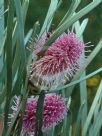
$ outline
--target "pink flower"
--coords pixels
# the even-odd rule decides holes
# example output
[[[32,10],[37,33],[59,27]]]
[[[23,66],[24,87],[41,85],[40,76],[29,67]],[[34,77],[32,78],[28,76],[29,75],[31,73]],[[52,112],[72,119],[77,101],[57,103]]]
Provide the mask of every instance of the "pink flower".
[[[69,80],[71,79],[78,69],[82,68],[82,64],[84,64],[85,59],[84,54],[84,50],[85,46],[83,42],[76,36],[76,34],[72,33],[72,32],[67,34],[65,33],[63,34],[53,43],[52,44],[45,53],[43,57],[32,64],[31,73],[30,79],[35,86],[39,86],[43,89],[48,89],[52,87],[54,87],[56,88],[57,86],[66,82],[66,79]]]
[[[54,126],[63,120],[64,118],[67,114],[67,108],[65,103],[65,99],[62,97],[58,95],[54,94],[47,94],[45,97],[44,101],[43,118],[43,122],[42,131],[44,132],[48,129]],[[36,125],[35,127],[36,113],[36,109],[38,98],[39,97],[34,97],[36,98],[28,98],[24,116],[23,121],[22,131],[23,133],[34,134],[35,129]],[[17,103],[18,105],[18,98],[16,98],[16,106],[15,106],[12,106],[13,112],[14,113],[10,115],[12,115],[11,118],[13,118],[18,108]],[[15,108],[15,107],[16,107],[16,111]]]

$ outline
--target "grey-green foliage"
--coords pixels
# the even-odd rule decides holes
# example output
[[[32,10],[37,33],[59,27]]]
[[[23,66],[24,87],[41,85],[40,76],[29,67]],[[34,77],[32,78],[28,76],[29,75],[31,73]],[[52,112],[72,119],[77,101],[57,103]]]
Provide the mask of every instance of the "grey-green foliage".
[[[32,34],[41,36],[46,30],[48,31],[50,27],[54,17],[56,11],[61,3],[61,1],[57,0],[51,0],[48,12],[42,27],[39,33],[37,29],[39,29],[37,23],[30,29],[26,36],[24,34],[26,17],[29,4],[29,0],[23,0],[22,2],[19,0],[10,0],[8,4],[7,21],[7,25],[4,29],[4,1],[2,0],[0,2],[0,60],[0,107],[5,114],[3,131],[2,136],[9,136],[12,132],[15,136],[14,132],[16,128],[15,127],[15,123],[17,119],[19,112],[24,116],[24,110],[26,105],[26,101],[28,96],[28,92],[27,88],[29,73],[29,69],[32,57],[30,56],[33,54],[26,49],[29,39]],[[75,75],[71,83],[61,86],[60,86],[54,90],[50,90],[46,93],[51,93],[60,92],[65,97],[70,96],[66,93],[67,91],[71,95],[72,91],[76,84],[80,83],[80,96],[81,102],[78,115],[77,116],[77,122],[76,120],[74,135],[77,136],[80,128],[82,131],[82,136],[86,136],[88,134],[91,136],[94,134],[96,136],[99,134],[100,129],[102,125],[102,121],[101,117],[102,111],[101,101],[102,97],[102,81],[100,84],[88,114],[87,111],[87,96],[86,79],[102,71],[102,68],[97,69],[95,72],[91,73],[88,75],[85,74],[85,69],[81,70],[79,74]],[[71,7],[67,11],[66,15],[62,19],[57,28],[50,38],[48,40],[43,48],[44,52],[56,38],[71,26],[75,28],[76,33],[79,37],[83,38],[83,33],[85,29],[88,22],[88,18],[82,21],[81,25],[79,19],[88,13],[92,10],[102,2],[102,0],[95,0],[79,11],[77,13],[76,10],[82,0],[72,0]],[[58,134],[65,136],[72,136],[73,127],[71,109],[64,121],[57,126],[49,133],[45,133],[44,135],[56,136]],[[8,116],[10,109],[11,105],[11,101],[14,95],[19,95],[21,101],[15,116],[12,120],[12,122],[8,128]],[[42,113],[43,101],[45,94],[41,93],[41,97],[39,97],[38,104],[42,103],[41,108],[37,107],[37,113],[40,113],[36,117],[36,123],[39,119],[41,125],[36,126],[36,130],[37,136],[43,135],[41,132],[42,122]],[[87,67],[100,51],[102,47],[102,41],[101,39],[95,48],[86,60],[85,68]],[[22,117],[19,122],[19,130],[17,135],[21,135],[20,134],[22,123]],[[93,122],[90,121],[94,118]]]
[[[4,5],[3,0],[1,0],[0,3],[0,45],[1,43],[0,48],[0,74],[1,76],[1,72],[3,67],[3,55],[2,52],[3,54],[3,50],[4,36],[4,15],[3,17],[4,11]]]

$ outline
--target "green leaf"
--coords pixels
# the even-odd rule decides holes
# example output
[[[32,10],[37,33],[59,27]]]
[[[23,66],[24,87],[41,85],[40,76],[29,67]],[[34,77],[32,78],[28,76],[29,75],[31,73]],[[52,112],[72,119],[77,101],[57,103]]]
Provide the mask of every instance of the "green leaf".
[[[70,7],[65,15],[61,21],[58,26],[62,25],[64,22],[64,21],[68,20],[72,15],[73,17],[73,15],[75,11],[79,5],[81,1],[82,0],[72,0],[72,2],[70,6]]]
[[[50,6],[47,13],[45,20],[43,25],[39,36],[41,36],[44,32],[48,31],[54,16],[54,14],[57,8],[58,4],[58,0],[51,0]]]
[[[89,129],[89,136],[91,136],[97,134],[95,135],[99,136],[100,130],[101,124],[102,126],[102,122],[101,119],[100,121],[101,117],[99,117],[99,115],[101,111],[100,109],[102,109],[101,107],[101,103],[102,95],[100,97],[100,99],[99,99],[94,112],[94,117],[93,124],[91,123],[92,124]],[[96,127],[97,130],[93,129],[97,126],[97,129]],[[93,132],[93,130],[94,130],[94,131]]]
[[[70,136],[72,136],[72,126],[70,126],[69,135]]]
[[[82,81],[84,82],[80,82],[80,93],[81,105],[85,100],[85,103],[82,114],[81,116],[82,116],[81,120],[82,126],[83,127],[85,120],[86,122],[87,114],[87,93],[86,80]],[[83,79],[81,78],[85,77],[86,73],[84,72],[81,77],[80,79]]]
[[[15,76],[15,74],[16,74],[20,64],[21,56],[20,44],[18,42],[16,45],[15,56],[13,61],[12,72],[13,70],[12,75],[13,80]]]
[[[4,87],[1,93],[1,90],[0,93],[0,106],[2,104],[5,98],[6,94],[6,87]]]
[[[21,14],[22,12],[22,17],[21,17],[22,19],[21,23],[22,21],[25,26],[25,22],[28,8],[29,4],[29,0],[23,0],[22,6],[21,10],[22,8]],[[19,25],[17,21],[17,18],[16,21],[13,33],[13,48],[15,44],[18,37],[18,32],[19,34],[18,30],[19,31],[18,25]]]
[[[1,42],[0,51],[3,43],[4,37],[4,0],[1,0],[0,3],[0,44]]]
[[[61,87],[60,87],[55,90],[49,90],[51,91],[46,93],[55,93],[59,91],[61,91],[66,88],[70,87],[83,81],[89,78],[102,71],[102,68],[99,68],[99,69],[86,76],[81,79],[74,81]],[[66,90],[67,92],[67,89]]]
[[[22,9],[20,0],[14,0],[15,2],[16,12],[17,16],[18,30],[19,40],[20,44],[19,42],[21,48],[22,54],[21,53],[22,65],[26,64],[25,63],[25,54],[24,41],[24,24],[23,20]]]
[[[15,87],[12,89],[16,91],[13,91],[13,94],[17,92],[18,91],[20,92],[21,90],[22,81],[24,74],[26,66],[26,56],[25,52],[24,39],[24,25],[25,21],[24,23],[25,18],[22,14],[25,12],[21,10],[23,9],[26,10],[28,10],[24,8],[24,5],[22,9],[20,0],[17,1],[15,0],[15,4],[17,17],[17,23],[15,29],[14,37],[18,36],[17,37],[18,39],[17,41],[18,45],[16,45],[16,49],[14,61],[13,66],[13,73],[14,77],[17,71],[18,72],[17,79],[17,80],[14,86],[18,87],[16,89]],[[19,57],[16,56],[19,54]],[[13,40],[16,39],[15,37]],[[25,1],[28,2],[28,1],[29,0]],[[26,15],[25,13],[24,15]],[[17,90],[18,88],[19,90]],[[27,7],[28,9],[28,6]]]
[[[43,123],[42,125],[43,121],[43,107],[45,95],[45,92],[42,90],[40,95],[38,99],[36,113],[36,123],[35,136],[42,136],[43,135],[42,131],[42,127]]]
[[[1,0],[0,3],[0,72],[1,72],[3,65],[3,58],[1,54],[2,52],[4,39],[4,0]]]
[[[102,126],[102,107],[101,109],[97,116],[96,122],[94,122],[94,129],[93,127],[94,132],[94,136],[98,136],[96,135],[100,133],[100,130]]]
[[[24,45],[26,45],[31,37],[33,32],[33,29],[30,29],[26,35],[24,39]]]
[[[24,39],[24,26],[27,13],[29,2],[29,0],[24,0],[22,6],[22,8],[21,7],[21,6],[20,2],[17,2],[16,5],[16,9],[18,5],[21,10],[22,9],[21,12],[20,13],[17,9],[17,21],[15,25],[15,27],[13,33],[13,45],[14,47],[14,44],[16,49],[13,62],[13,67],[12,65],[13,69],[13,79],[15,78],[15,74],[16,76],[18,69],[19,71],[20,64],[24,65],[22,64],[26,63],[24,62],[25,60],[25,54]],[[17,39],[17,42],[16,46],[15,44],[16,42]],[[20,70],[23,69],[22,67]],[[19,36],[19,40],[18,38]]]
[[[70,128],[72,124],[72,113],[70,107],[71,107],[70,102],[71,104],[71,97],[69,97],[68,100],[67,104],[68,106],[67,105],[68,110],[67,115],[64,119],[63,122],[62,126],[63,124],[62,129],[62,131],[61,136],[68,136],[69,134]],[[59,129],[59,131],[60,131],[60,130]],[[55,136],[56,136],[56,135],[55,134]]]
[[[93,126],[92,124],[89,129],[89,136],[93,136],[94,135]],[[98,135],[97,134],[97,136],[98,136]]]
[[[85,121],[87,116],[87,91],[86,84],[86,80],[85,80],[81,82],[80,83],[80,97],[81,104],[82,106],[84,100],[86,104],[85,105],[83,110],[81,119],[82,127],[83,127]],[[76,35],[77,33],[77,36],[81,38],[83,42],[83,33],[85,29],[88,22],[88,19],[86,19],[84,20],[83,21],[81,25],[79,21],[78,21],[74,24]],[[80,79],[81,79],[86,76],[86,72],[84,71],[81,76]]]
[[[86,104],[84,100],[83,104],[82,102],[78,112],[77,118],[76,125],[74,133],[74,136],[78,136],[78,133],[81,126],[81,118],[83,117],[82,114],[85,106],[86,108],[85,104],[86,106]]]
[[[82,136],[86,136],[88,129],[89,126],[92,118],[97,104],[99,99],[100,99],[100,97],[102,93],[102,80],[101,82],[98,89],[95,97],[89,112],[85,123],[82,131]],[[101,113],[101,115],[102,115],[102,114]],[[101,120],[101,122],[102,122],[102,121]]]
[[[75,27],[75,30],[78,37],[81,37],[83,34],[88,22],[88,19],[85,19],[82,21],[81,25],[79,24],[79,21],[75,22],[73,26]],[[80,25],[80,26],[79,25]]]
[[[80,83],[80,97],[81,104],[82,106],[84,100],[86,104],[85,105],[83,109],[81,120],[82,126],[83,127],[85,121],[87,116],[87,91],[86,84],[86,80],[85,80],[81,82]],[[81,25],[79,21],[78,21],[74,24],[75,28],[75,29],[77,36],[79,36],[82,40],[83,42],[83,33],[85,29],[88,22],[88,20],[87,19],[83,20],[82,24]],[[86,72],[84,71],[80,77],[80,79],[81,79],[86,76]]]
[[[29,0],[23,0],[22,8],[21,12],[22,11],[23,22],[25,26],[25,22],[27,14],[29,4]]]
[[[95,122],[99,113],[99,110],[101,106],[101,98],[100,98],[98,103],[97,104],[97,105],[94,112],[94,120]]]
[[[4,131],[3,131],[4,133],[7,128],[8,116],[8,114],[9,108],[11,95],[12,89],[12,36],[13,26],[12,28],[13,24],[14,10],[14,1],[12,0],[10,0],[9,5],[8,17],[7,24],[7,35],[5,43],[6,47],[6,51],[5,49],[6,55],[7,73],[7,85],[6,94],[6,98],[5,113],[4,127]]]

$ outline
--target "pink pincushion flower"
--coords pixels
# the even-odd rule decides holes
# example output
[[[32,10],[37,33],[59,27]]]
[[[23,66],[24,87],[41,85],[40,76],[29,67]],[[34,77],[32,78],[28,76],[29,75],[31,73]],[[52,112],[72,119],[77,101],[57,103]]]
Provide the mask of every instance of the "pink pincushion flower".
[[[76,71],[82,67],[82,63],[83,65],[85,60],[84,53],[84,49],[85,45],[84,44],[75,34],[71,32],[71,33],[66,34],[66,33],[63,34],[53,43],[52,44],[45,53],[43,57],[32,64],[31,73],[30,79],[34,85],[39,86],[43,89],[47,89],[53,87],[53,88],[57,86],[62,83],[66,82],[66,79],[69,80],[72,78]]]
[[[65,99],[62,97],[58,95],[54,94],[47,94],[45,97],[44,101],[43,118],[43,122],[42,131],[44,132],[48,129],[54,126],[60,122],[62,121],[67,114],[67,108],[65,103]],[[28,98],[26,107],[24,116],[23,121],[22,131],[23,133],[34,134],[35,128],[36,113],[36,109],[38,98],[39,97],[34,97],[36,98]],[[18,108],[18,106],[17,106],[19,102],[18,98],[16,98],[15,106],[12,106],[13,114],[11,114],[11,118],[13,118]]]

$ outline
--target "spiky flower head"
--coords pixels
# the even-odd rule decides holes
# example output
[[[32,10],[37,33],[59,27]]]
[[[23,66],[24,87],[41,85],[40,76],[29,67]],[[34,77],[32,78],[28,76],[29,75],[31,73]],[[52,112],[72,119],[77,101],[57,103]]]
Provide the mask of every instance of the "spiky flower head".
[[[67,81],[71,79],[78,69],[80,69],[84,63],[85,59],[84,54],[84,48],[85,46],[83,42],[77,37],[75,33],[71,32],[69,33],[64,33],[53,42],[51,46],[48,48],[43,57],[38,60],[37,61],[32,63],[32,65],[30,79],[35,86],[41,86],[43,90],[44,89],[47,89],[53,87],[53,88],[57,86],[66,82],[66,78],[67,80]]]
[[[43,120],[42,131],[44,132],[50,128],[54,126],[63,120],[67,113],[67,109],[68,110],[66,106],[66,102],[64,98],[58,95],[54,94],[47,94],[45,97],[44,101],[43,116]],[[36,125],[35,123],[36,119],[36,109],[37,105],[38,97],[34,97],[36,98],[29,98],[27,99],[27,103],[24,116],[23,121],[22,132],[25,133],[30,134],[34,134]],[[18,104],[19,102],[18,98],[16,98],[16,102],[14,102],[15,104],[16,105],[12,106],[13,113],[11,114],[11,118],[13,118],[18,108]]]

